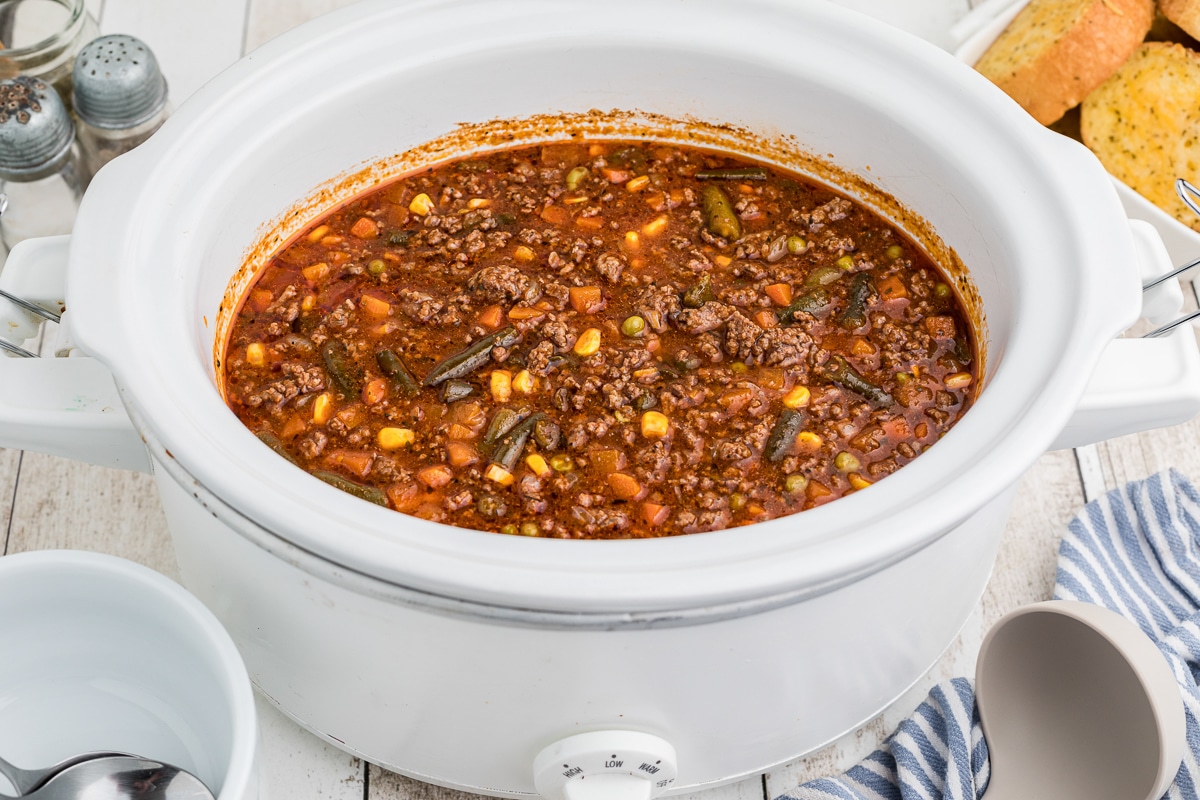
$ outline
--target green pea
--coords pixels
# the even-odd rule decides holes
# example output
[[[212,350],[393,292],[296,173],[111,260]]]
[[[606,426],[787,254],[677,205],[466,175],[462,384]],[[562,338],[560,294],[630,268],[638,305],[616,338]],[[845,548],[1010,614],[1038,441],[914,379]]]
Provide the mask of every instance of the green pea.
[[[734,362],[730,364],[730,368],[734,373],[741,374],[746,373],[749,369],[748,365],[743,362]]]
[[[861,462],[852,454],[844,451],[837,454],[834,461],[835,467],[840,471],[845,473],[854,472],[861,468]]]
[[[843,270],[851,270],[854,266],[854,261],[852,257],[848,255],[844,255],[836,260],[835,264]]]
[[[904,385],[912,380],[912,375],[906,372],[900,372],[895,375],[896,383],[900,385]]]
[[[550,458],[550,465],[556,472],[565,473],[572,471],[575,466],[572,457],[566,454],[556,454]]]
[[[515,535],[518,533],[518,529],[516,525],[511,523],[503,526],[500,530],[501,533],[508,535]]]
[[[737,511],[743,508],[747,502],[747,498],[743,495],[739,493],[731,494],[729,501],[729,508],[733,511]]]
[[[580,185],[589,172],[588,168],[580,166],[569,171],[566,177],[566,185],[567,189],[572,191],[577,190]]]
[[[887,258],[894,260],[900,257],[903,253],[903,248],[899,245],[892,245],[887,248],[886,252]]]
[[[381,259],[373,259],[368,264],[368,270],[370,274],[378,276],[384,272],[386,268],[386,263]]]
[[[521,523],[520,530],[520,534],[529,537],[536,537],[540,535],[540,528],[536,523],[530,522]]]
[[[808,242],[802,237],[793,235],[787,237],[786,244],[788,252],[794,255],[800,254],[806,251],[808,247]]]
[[[788,493],[793,493],[802,491],[806,489],[809,481],[807,477],[801,474],[790,474],[785,480],[785,488]]]
[[[947,284],[939,282],[935,285],[934,290],[935,294],[938,298],[945,299],[951,297],[951,289]]]
[[[634,315],[625,319],[621,326],[622,333],[626,336],[632,338],[640,337],[644,333],[646,322],[641,316]]]

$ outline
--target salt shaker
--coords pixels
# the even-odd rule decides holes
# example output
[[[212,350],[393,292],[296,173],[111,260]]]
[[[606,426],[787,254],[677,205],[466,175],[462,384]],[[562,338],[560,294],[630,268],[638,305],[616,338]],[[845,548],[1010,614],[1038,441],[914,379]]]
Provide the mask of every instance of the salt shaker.
[[[19,76],[0,83],[0,190],[8,196],[9,207],[0,218],[0,236],[6,249],[27,238],[69,233],[87,181],[75,140],[75,129],[67,109],[52,86],[38,78]]]
[[[78,138],[86,170],[92,175],[109,161],[141,144],[161,126],[170,112],[166,83],[154,54],[142,41],[130,35],[114,34],[95,39],[84,47],[76,58],[73,76],[73,104],[78,123]]]

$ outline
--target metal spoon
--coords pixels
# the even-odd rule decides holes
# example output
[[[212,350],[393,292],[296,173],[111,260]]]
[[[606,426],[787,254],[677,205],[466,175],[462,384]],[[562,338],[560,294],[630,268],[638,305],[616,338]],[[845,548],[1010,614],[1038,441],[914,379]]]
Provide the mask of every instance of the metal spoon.
[[[66,768],[79,763],[97,758],[119,755],[128,755],[123,753],[103,751],[97,751],[77,755],[59,762],[49,767],[38,769],[22,769],[0,757],[0,774],[7,778],[19,795],[25,795],[40,787],[53,776]]]
[[[21,800],[215,800],[214,796],[196,776],[175,766],[134,756],[103,756],[71,765],[51,777],[39,788],[30,793],[21,795]],[[0,800],[16,800],[1,794]]]
[[[991,772],[985,800],[1025,800],[1050,797],[1060,800],[1158,800],[1172,782],[1180,766],[1186,744],[1184,711],[1179,687],[1165,658],[1136,625],[1118,614],[1091,603],[1052,601],[1019,608],[996,623],[983,640],[976,671],[976,699],[988,748]]]

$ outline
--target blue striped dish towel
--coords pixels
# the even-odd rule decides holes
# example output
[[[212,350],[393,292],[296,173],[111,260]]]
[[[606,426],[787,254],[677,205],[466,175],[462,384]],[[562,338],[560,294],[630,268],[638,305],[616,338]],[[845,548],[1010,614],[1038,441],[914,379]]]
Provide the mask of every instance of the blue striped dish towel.
[[[1088,504],[1071,522],[1059,548],[1054,598],[1097,603],[1132,620],[1156,643],[1167,658],[1181,686],[1185,703],[1188,749],[1179,773],[1165,798],[1200,800],[1200,686],[1200,493],[1174,469],[1128,485]],[[973,800],[983,797],[989,777],[987,748],[975,708],[972,680],[957,678],[934,687],[927,700],[875,752],[838,777],[817,779],[785,792],[779,800]]]

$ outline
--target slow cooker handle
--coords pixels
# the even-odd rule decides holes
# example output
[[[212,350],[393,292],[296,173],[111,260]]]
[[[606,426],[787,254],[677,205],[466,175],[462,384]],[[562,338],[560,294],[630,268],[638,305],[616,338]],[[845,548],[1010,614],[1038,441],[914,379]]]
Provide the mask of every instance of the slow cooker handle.
[[[150,467],[147,451],[123,407],[111,373],[103,364],[89,357],[70,355],[69,336],[69,313],[64,311],[56,349],[63,357],[28,358],[0,356],[0,446],[28,450],[69,458],[91,464],[148,472]],[[47,309],[63,310],[69,235],[26,240],[13,247],[0,274],[0,289]],[[0,298],[0,335],[15,343],[35,337],[43,321],[4,298]]]
[[[1161,338],[1118,338],[1108,344],[1071,419],[1055,441],[1053,449],[1074,447],[1137,432],[1184,423],[1200,414],[1200,355],[1192,325],[1182,325]],[[1129,220],[1137,255],[1139,276],[1143,284],[1170,271],[1173,267],[1163,242],[1151,224],[1138,220]],[[1184,299],[1177,281],[1168,281],[1142,294],[1142,317],[1156,326],[1178,315]]]

